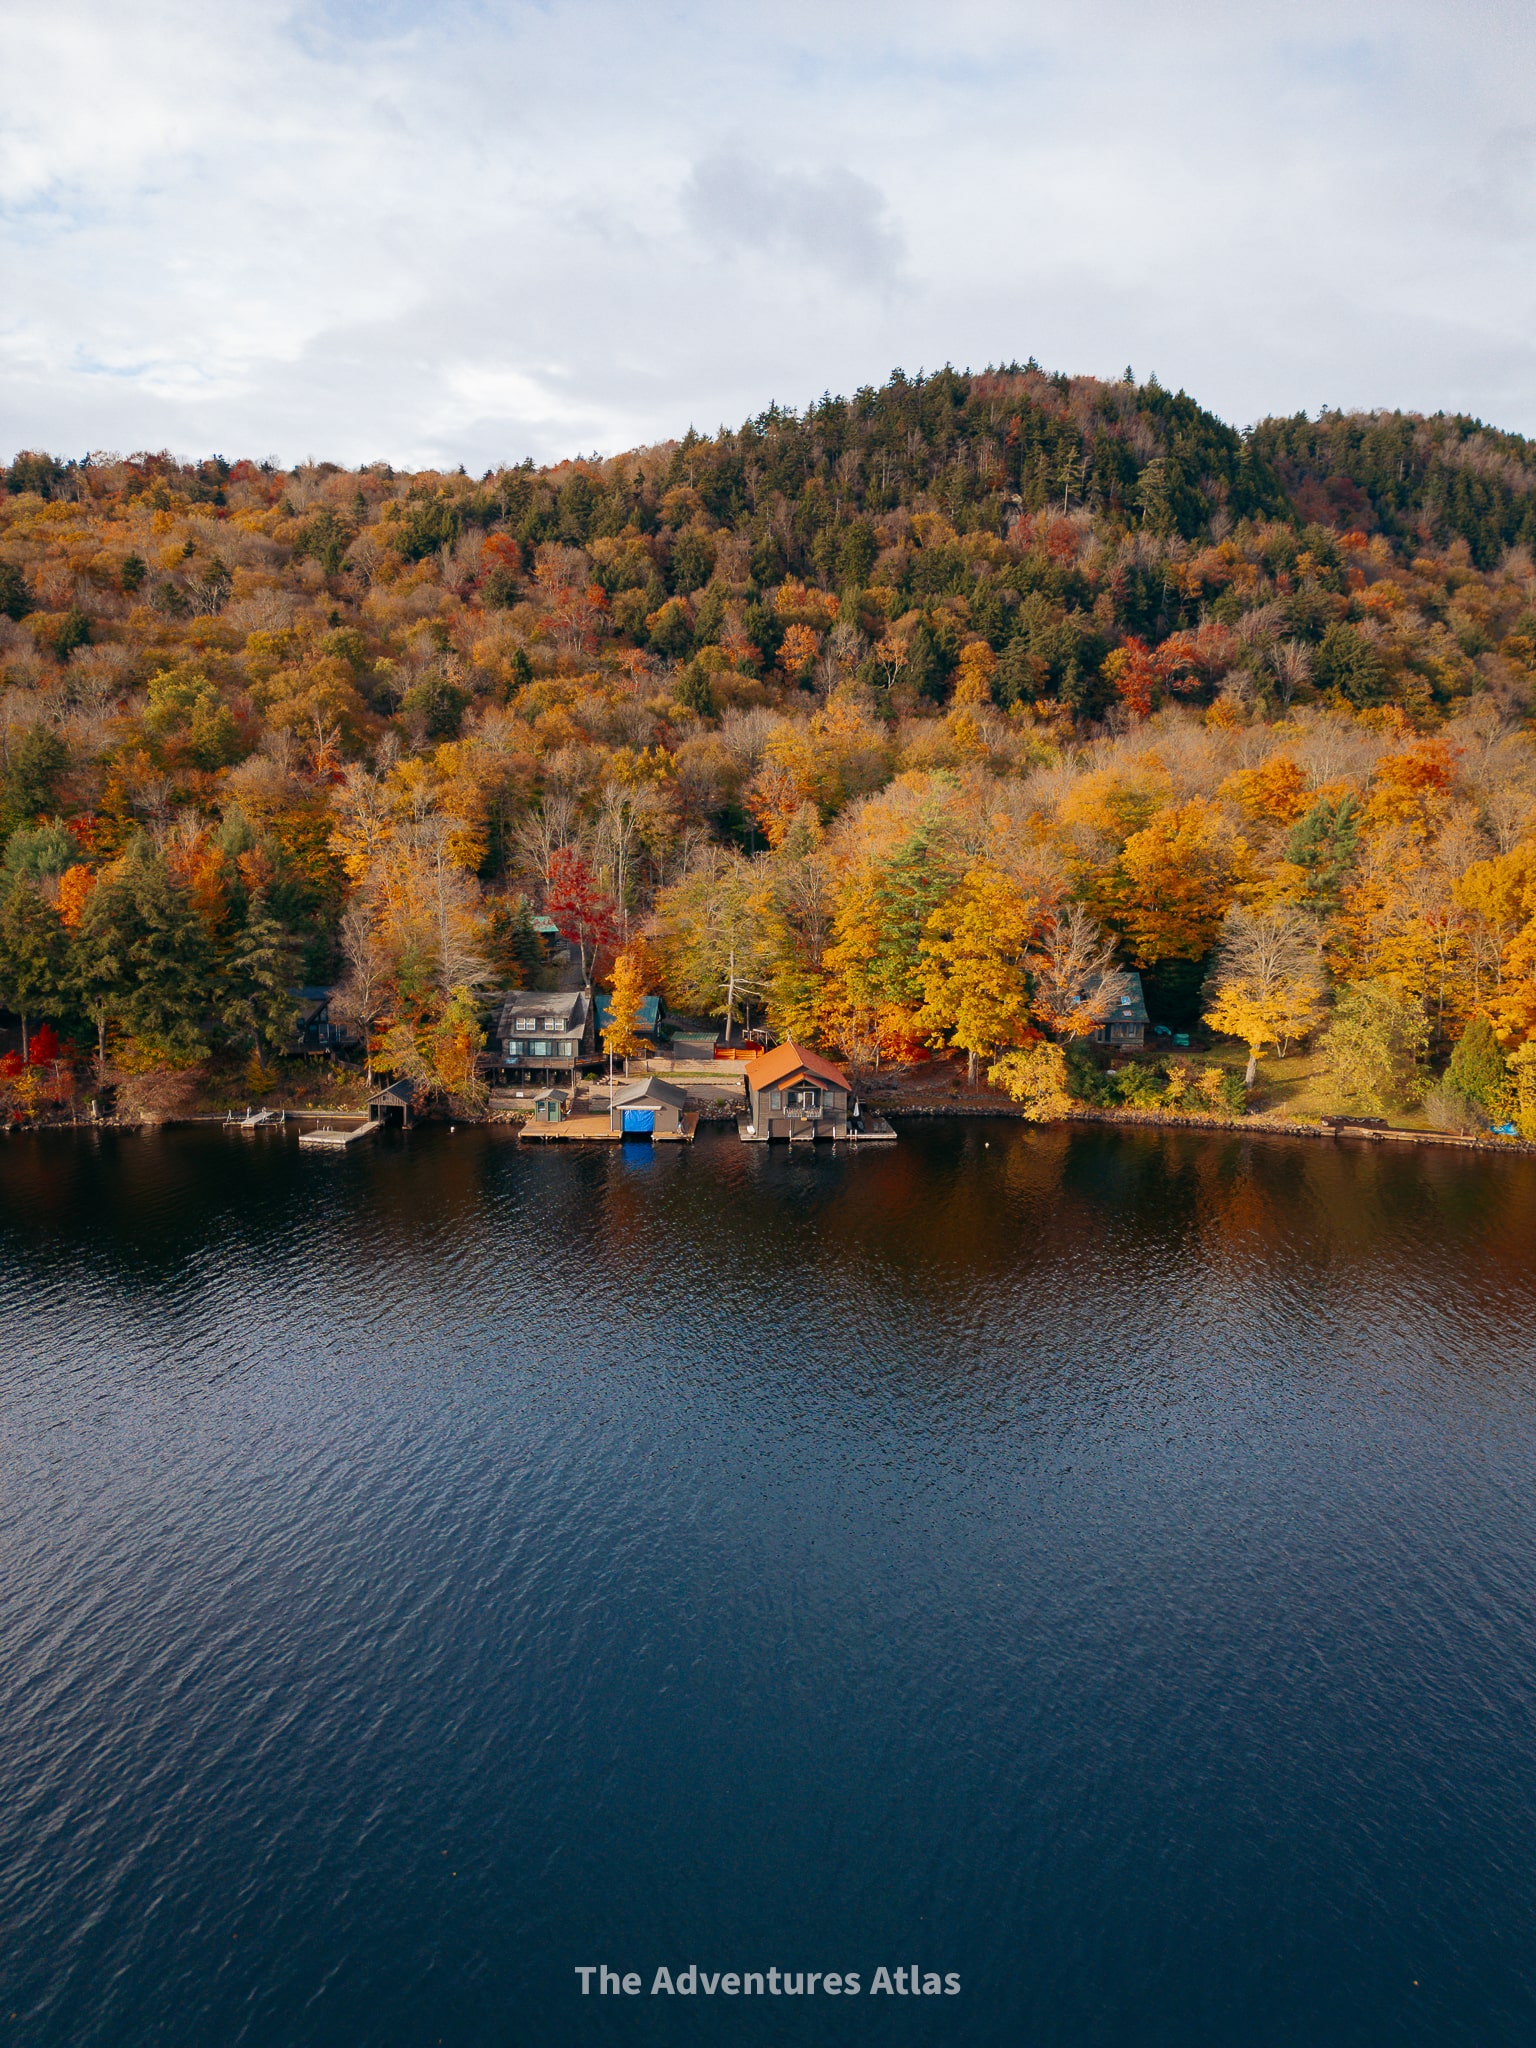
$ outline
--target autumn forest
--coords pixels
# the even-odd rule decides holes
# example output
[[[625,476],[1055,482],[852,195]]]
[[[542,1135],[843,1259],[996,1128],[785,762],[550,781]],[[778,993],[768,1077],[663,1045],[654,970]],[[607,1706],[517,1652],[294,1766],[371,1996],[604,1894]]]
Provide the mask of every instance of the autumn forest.
[[[547,920],[574,939],[602,982],[662,992],[673,1011],[797,1037],[868,1073],[941,1057],[1040,1116],[1077,1101],[1240,1111],[1263,1070],[1307,1054],[1317,1099],[1536,1136],[1536,445],[1465,418],[1323,413],[1235,430],[1159,383],[1047,375],[1032,363],[973,375],[943,370],[620,455],[467,475],[149,456],[17,454],[0,492],[0,1005],[9,1015],[0,1112],[42,1118],[109,1087],[142,1112],[276,1086],[291,1049],[298,987],[326,986],[375,1072],[410,1074],[462,1114],[484,1102],[479,1056],[492,992],[548,977]],[[1085,1046],[1135,968],[1159,1036],[1115,1070]]]

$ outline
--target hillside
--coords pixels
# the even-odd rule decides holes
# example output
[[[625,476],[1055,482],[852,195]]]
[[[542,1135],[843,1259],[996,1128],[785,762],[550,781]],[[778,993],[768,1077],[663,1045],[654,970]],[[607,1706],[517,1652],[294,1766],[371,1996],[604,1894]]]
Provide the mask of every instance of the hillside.
[[[471,1098],[477,990],[540,971],[530,909],[587,924],[604,951],[645,934],[644,975],[686,1010],[756,1010],[861,1062],[950,1047],[986,1060],[1072,1037],[1045,996],[1065,929],[1147,973],[1155,1014],[1182,1028],[1206,1009],[1246,921],[1288,931],[1285,973],[1318,989],[1303,1039],[1350,990],[1384,989],[1423,1021],[1423,1053],[1442,1059],[1472,1018],[1490,1018],[1508,1057],[1536,1032],[1536,765],[1527,724],[1536,674],[1536,453],[1472,420],[1377,414],[1266,421],[1244,435],[1159,385],[1050,376],[1033,367],[908,379],[613,458],[465,476],[140,457],[15,457],[0,506],[0,1000],[79,1048],[48,1085],[76,1087],[92,1048],[118,1076],[189,1074],[250,1057],[256,1086],[286,1040],[289,985],[338,982],[381,1058]],[[9,1077],[31,1103],[37,1063]]]

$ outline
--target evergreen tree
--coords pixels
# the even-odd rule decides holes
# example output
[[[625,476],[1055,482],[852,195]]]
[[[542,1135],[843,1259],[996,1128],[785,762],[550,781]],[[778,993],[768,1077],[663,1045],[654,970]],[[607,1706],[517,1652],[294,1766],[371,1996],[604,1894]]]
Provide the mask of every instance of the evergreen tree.
[[[1487,1016],[1478,1015],[1469,1022],[1455,1046],[1445,1074],[1445,1082],[1454,1091],[1487,1111],[1492,1109],[1508,1078],[1509,1068]]]
[[[58,809],[59,782],[68,763],[68,748],[55,730],[39,723],[28,728],[8,753],[0,779],[0,836]]]
[[[200,1035],[209,1010],[211,960],[206,936],[185,888],[174,880],[147,840],[137,840],[119,871],[96,887],[87,902],[76,933],[74,980],[79,1003],[96,1024],[102,1049],[109,1024],[162,1046],[171,1060],[195,1060],[204,1050]]]
[[[1315,678],[1325,688],[1336,689],[1346,701],[1358,709],[1382,703],[1387,695],[1387,676],[1380,656],[1355,628],[1342,622],[1328,626],[1315,657]]]
[[[260,1060],[269,1049],[287,1042],[299,1010],[291,989],[297,972],[295,943],[270,912],[264,891],[258,890],[252,894],[221,976],[219,1019],[230,1030],[250,1037],[253,1052]]]
[[[35,828],[19,827],[11,834],[0,869],[0,892],[20,880],[41,881],[61,874],[78,859],[78,844],[61,822],[56,820]]]
[[[534,926],[526,899],[519,896],[495,905],[488,917],[482,949],[487,963],[506,987],[541,987],[548,960],[544,943]]]
[[[1321,799],[1299,820],[1290,833],[1285,850],[1285,860],[1310,872],[1304,900],[1309,909],[1326,913],[1337,908],[1343,883],[1354,863],[1358,846],[1358,804],[1354,797],[1346,794],[1335,800]]]
[[[879,878],[875,891],[879,935],[870,970],[870,982],[886,1003],[917,1006],[926,998],[922,945],[932,915],[951,890],[955,879],[949,859],[933,844],[927,831],[921,827],[897,850]]]
[[[32,610],[32,600],[22,570],[14,563],[0,561],[0,615],[18,622]]]
[[[0,904],[0,999],[21,1017],[23,1058],[27,1058],[29,1019],[43,1013],[57,1014],[64,1001],[67,982],[68,938],[57,914],[34,881],[26,880],[13,884]]]

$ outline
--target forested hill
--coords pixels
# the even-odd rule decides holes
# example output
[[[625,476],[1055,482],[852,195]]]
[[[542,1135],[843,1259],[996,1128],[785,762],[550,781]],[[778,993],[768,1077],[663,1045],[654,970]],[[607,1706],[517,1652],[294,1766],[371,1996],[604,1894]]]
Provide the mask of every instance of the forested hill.
[[[1477,567],[1491,567],[1504,547],[1536,541],[1536,452],[1523,436],[1498,432],[1464,416],[1358,413],[1270,418],[1243,434],[1161,385],[1046,374],[1032,363],[975,375],[948,370],[861,390],[851,399],[826,396],[799,413],[773,406],[739,428],[665,445],[670,462],[658,476],[652,450],[634,457],[495,473],[457,495],[462,521],[510,527],[524,544],[615,535],[633,520],[646,532],[664,523],[656,492],[692,487],[710,520],[736,530],[756,526],[768,549],[755,560],[766,583],[779,568],[838,582],[850,525],[906,508],[941,510],[960,531],[1002,531],[1017,512],[1084,506],[1099,520],[1197,539],[1218,539],[1234,520],[1265,515],[1376,532],[1434,547],[1465,539]],[[82,465],[42,454],[18,454],[6,477],[11,492],[73,496]],[[217,459],[177,475],[188,495],[217,502],[231,467]],[[769,517],[779,498],[796,508],[790,533]]]
[[[961,1043],[923,991],[952,891],[992,869],[1050,920],[1071,906],[1190,1013],[1229,912],[1288,903],[1312,923],[1333,988],[1391,982],[1442,1046],[1482,1012],[1514,1046],[1536,1027],[1535,804],[1528,726],[1536,677],[1536,459],[1528,442],[1463,418],[1332,414],[1235,429],[1158,383],[1047,375],[1032,364],[971,375],[947,370],[612,457],[451,474],[150,456],[17,454],[0,491],[0,999],[141,1063],[279,1043],[289,980],[343,981],[372,1038],[407,1062],[466,1029],[468,991],[537,967],[526,918],[576,888],[604,932],[654,940],[649,972],[692,1009],[767,1003],[771,1022],[844,1049]],[[724,985],[709,963],[731,903],[747,940]],[[161,943],[132,923],[152,915],[177,937],[155,990],[133,979]]]

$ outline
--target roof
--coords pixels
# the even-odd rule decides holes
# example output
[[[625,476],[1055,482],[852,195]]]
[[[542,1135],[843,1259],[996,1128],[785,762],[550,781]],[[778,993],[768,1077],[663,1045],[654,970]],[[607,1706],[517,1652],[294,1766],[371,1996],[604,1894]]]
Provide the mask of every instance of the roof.
[[[515,1030],[515,1018],[520,1015],[536,1017],[535,1030],[553,1029],[559,1031],[579,1030],[585,1023],[587,997],[584,991],[537,991],[517,990],[507,994],[501,1003],[494,1035],[504,1037]],[[553,1026],[545,1026],[544,1018],[557,1019]]]
[[[1124,1023],[1148,1023],[1148,1016],[1140,973],[1133,969],[1113,969],[1098,984],[1100,990],[1109,982],[1111,999],[1100,1021],[1105,1024]]]
[[[680,1109],[687,1104],[687,1090],[653,1076],[621,1088],[612,1098],[612,1106],[619,1107],[633,1106],[649,1102],[663,1104]]]
[[[801,1071],[832,1086],[851,1092],[852,1084],[841,1069],[825,1058],[790,1041],[752,1061],[746,1077],[753,1092],[777,1086]]]
[[[556,937],[561,936],[559,929],[555,921],[546,915],[541,914],[532,916],[530,922],[534,930],[542,936],[547,937]]]
[[[409,1103],[414,1100],[417,1085],[415,1081],[409,1078],[401,1077],[378,1090],[369,1098],[370,1106],[375,1103]]]
[[[636,1029],[654,1038],[659,1035],[661,1002],[660,995],[651,994],[642,997],[635,1021]],[[600,1032],[606,1027],[611,1006],[611,995],[599,989],[594,996],[596,1026]]]

